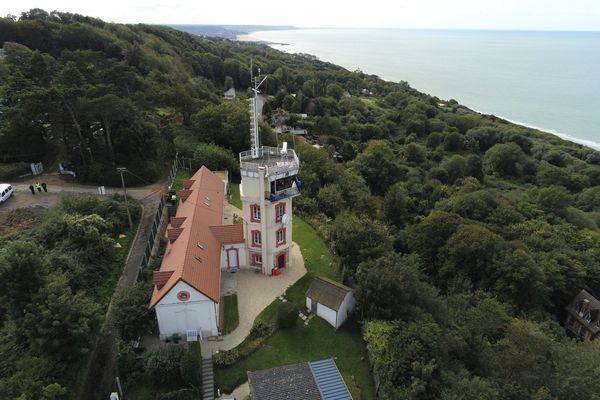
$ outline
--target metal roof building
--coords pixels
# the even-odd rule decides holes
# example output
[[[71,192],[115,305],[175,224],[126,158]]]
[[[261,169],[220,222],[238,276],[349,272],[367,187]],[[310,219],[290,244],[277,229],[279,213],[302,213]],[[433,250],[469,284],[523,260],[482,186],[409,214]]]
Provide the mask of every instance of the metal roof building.
[[[318,361],[299,363],[252,372],[248,372],[248,379],[250,391],[250,399],[255,400],[352,400],[352,397],[333,359],[330,358]]]

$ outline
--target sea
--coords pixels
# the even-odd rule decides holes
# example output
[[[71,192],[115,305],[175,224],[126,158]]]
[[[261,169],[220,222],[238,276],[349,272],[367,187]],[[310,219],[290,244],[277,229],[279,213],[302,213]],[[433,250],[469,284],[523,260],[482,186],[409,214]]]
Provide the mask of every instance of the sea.
[[[253,32],[238,39],[268,42],[272,47],[290,53],[306,53],[353,71],[358,69],[391,81],[407,81],[411,87],[444,100],[454,99],[471,109],[487,114],[492,114],[516,123],[539,129],[600,150],[600,32],[485,31],[459,30],[350,29],[302,29]]]

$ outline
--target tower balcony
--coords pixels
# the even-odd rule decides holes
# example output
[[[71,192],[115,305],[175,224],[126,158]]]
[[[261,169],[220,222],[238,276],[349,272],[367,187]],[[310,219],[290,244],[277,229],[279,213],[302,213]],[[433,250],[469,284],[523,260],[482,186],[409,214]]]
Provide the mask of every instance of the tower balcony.
[[[299,168],[299,160],[294,150],[282,148],[265,146],[258,148],[256,156],[252,154],[252,150],[241,152],[239,155],[240,168],[242,176],[259,177],[259,168],[264,167],[266,171],[265,176],[269,182],[295,175],[297,175]]]
[[[292,187],[285,189],[280,190],[273,192],[269,192],[268,195],[267,199],[271,201],[271,202],[275,202],[286,198],[291,198],[300,195],[300,191],[299,190],[296,186],[292,186]]]

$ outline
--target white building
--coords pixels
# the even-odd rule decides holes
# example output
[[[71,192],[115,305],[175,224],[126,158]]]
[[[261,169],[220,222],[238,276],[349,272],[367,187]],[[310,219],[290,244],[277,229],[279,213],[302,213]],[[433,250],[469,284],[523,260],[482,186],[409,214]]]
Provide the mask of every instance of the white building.
[[[182,337],[194,336],[194,330],[199,337],[217,336],[219,329],[219,319],[221,272],[223,254],[228,255],[227,246],[239,246],[241,226],[222,226],[223,218],[224,195],[227,182],[203,166],[191,179],[183,183],[183,188],[179,193],[180,200],[176,216],[171,218],[167,233],[169,241],[159,271],[155,271],[153,277],[154,289],[150,305],[156,312],[161,339],[165,339],[176,334]],[[245,262],[240,255],[235,261],[232,256],[231,263]]]
[[[354,311],[355,301],[352,289],[340,283],[325,277],[317,277],[312,282],[306,294],[306,306],[308,311],[324,319],[337,329],[345,322],[350,314]]]

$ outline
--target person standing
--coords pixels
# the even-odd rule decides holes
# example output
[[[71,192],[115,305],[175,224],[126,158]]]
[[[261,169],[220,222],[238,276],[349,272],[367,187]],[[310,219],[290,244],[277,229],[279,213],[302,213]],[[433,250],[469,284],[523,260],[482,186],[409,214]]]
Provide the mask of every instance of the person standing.
[[[48,192],[47,188],[47,184],[44,182],[43,181],[41,185],[44,191],[44,192]]]
[[[33,185],[31,183],[29,186],[29,189],[34,196],[35,194],[35,190]]]
[[[35,183],[35,186],[39,193],[40,192],[41,194],[42,188],[40,182],[39,181]]]

